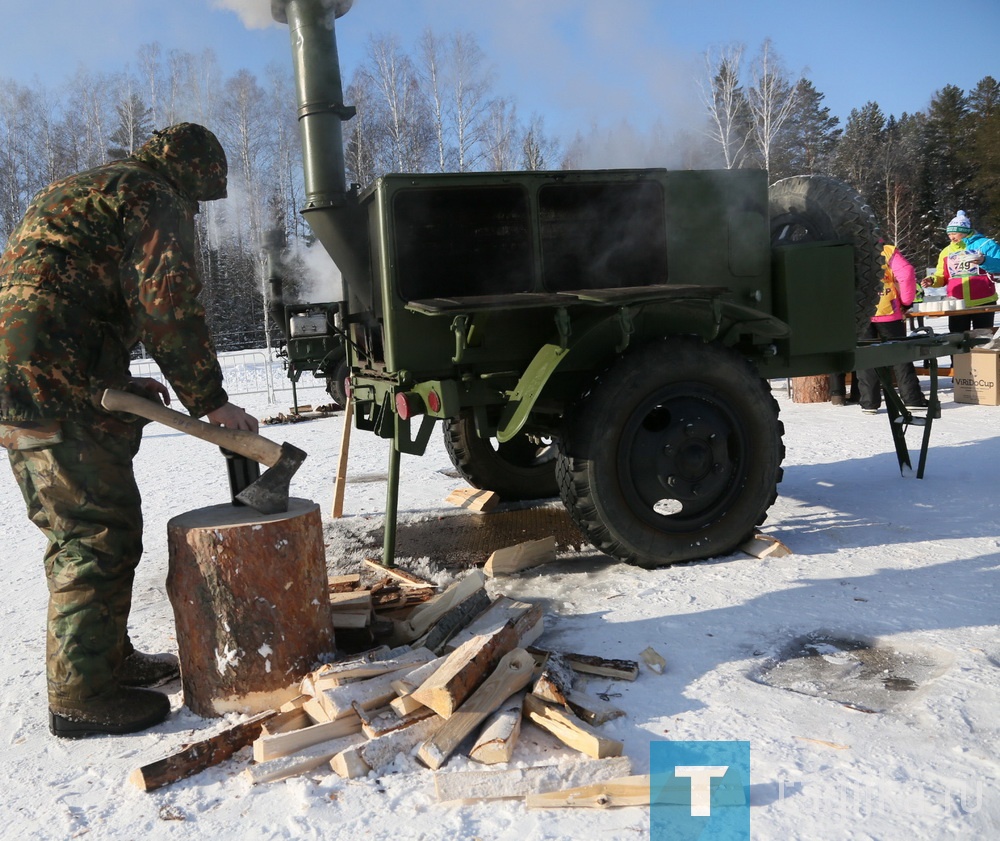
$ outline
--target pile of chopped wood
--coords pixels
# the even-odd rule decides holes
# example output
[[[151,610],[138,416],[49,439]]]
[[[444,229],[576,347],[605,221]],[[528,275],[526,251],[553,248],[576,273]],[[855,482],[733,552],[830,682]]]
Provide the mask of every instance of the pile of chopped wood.
[[[362,627],[362,617],[383,636],[384,642],[362,653],[320,667],[302,679],[299,696],[278,709],[259,714],[213,738],[136,771],[130,779],[142,789],[151,790],[226,759],[242,747],[253,743],[253,761],[243,773],[252,784],[266,783],[325,767],[347,779],[386,772],[399,754],[414,755],[425,767],[437,771],[464,745],[471,760],[490,766],[511,761],[524,718],[590,759],[583,761],[505,771],[459,772],[435,775],[439,799],[475,801],[490,797],[529,797],[529,806],[567,805],[554,791],[582,785],[569,799],[580,806],[648,802],[648,786],[633,776],[621,742],[602,734],[600,725],[624,713],[606,701],[578,688],[580,674],[635,681],[639,663],[548,650],[534,646],[545,627],[541,607],[498,595],[492,599],[486,594],[484,572],[473,570],[439,594],[419,578],[377,567],[385,576],[366,589],[360,589],[360,576],[338,576],[330,581],[336,628]]]
[[[266,425],[293,423],[330,416],[344,411],[342,407],[334,403],[314,406],[310,404],[290,408],[288,414],[280,412],[276,415],[262,418],[259,423]]]

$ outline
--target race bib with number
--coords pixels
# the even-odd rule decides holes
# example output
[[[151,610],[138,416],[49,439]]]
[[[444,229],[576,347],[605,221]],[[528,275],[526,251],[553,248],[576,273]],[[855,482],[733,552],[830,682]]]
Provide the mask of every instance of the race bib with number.
[[[978,275],[982,271],[980,265],[973,260],[979,256],[978,252],[970,250],[963,250],[949,254],[946,258],[950,277],[966,277]]]

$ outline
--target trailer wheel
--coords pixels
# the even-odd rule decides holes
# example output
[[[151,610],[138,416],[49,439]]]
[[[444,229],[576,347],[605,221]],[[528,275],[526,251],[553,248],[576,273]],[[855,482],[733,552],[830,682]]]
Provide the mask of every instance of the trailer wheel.
[[[776,497],[784,450],[777,405],[768,385],[742,356],[716,343],[705,344],[695,337],[677,336],[638,348],[607,369],[570,414],[560,449],[557,472],[562,500],[582,532],[598,550],[629,563],[651,567],[727,554],[751,536]]]
[[[348,398],[346,382],[350,374],[350,368],[345,355],[339,358],[333,370],[332,374],[328,375],[326,381],[326,390],[335,403],[342,407],[347,407]]]
[[[471,412],[466,412],[456,418],[445,419],[444,428],[445,446],[452,463],[465,480],[475,487],[495,491],[504,501],[514,501],[551,498],[558,495],[558,487],[555,475],[556,449],[551,443],[522,434],[502,444],[495,439],[482,439],[477,434]]]
[[[804,242],[851,241],[855,247],[855,313],[858,335],[865,330],[875,309],[882,285],[882,276],[880,236],[877,221],[872,210],[850,185],[828,176],[811,175],[790,177],[775,182],[769,188],[769,202],[771,241],[773,246]]]

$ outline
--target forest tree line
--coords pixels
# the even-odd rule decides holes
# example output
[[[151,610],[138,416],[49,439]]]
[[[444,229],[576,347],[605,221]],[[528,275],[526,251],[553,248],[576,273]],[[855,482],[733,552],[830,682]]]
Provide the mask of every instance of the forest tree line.
[[[194,54],[150,43],[138,48],[134,62],[118,73],[99,74],[80,68],[56,93],[38,84],[0,79],[0,242],[4,242],[36,191],[56,178],[128,155],[160,127],[187,120],[205,124],[219,135],[230,161],[229,199],[204,204],[197,221],[198,255],[204,283],[203,301],[220,350],[260,345],[267,316],[263,298],[261,243],[266,232],[277,229],[292,246],[307,246],[312,238],[297,209],[304,203],[292,68],[269,66],[260,77],[244,69],[225,79],[212,50]],[[887,116],[874,100],[852,110],[844,125],[823,104],[824,95],[807,78],[790,75],[768,39],[751,58],[741,44],[706,51],[701,81],[702,123],[654,130],[642,158],[623,165],[698,168],[765,168],[771,181],[791,175],[825,173],[847,181],[872,205],[886,233],[917,266],[932,265],[945,242],[943,227],[959,208],[967,211],[978,229],[989,235],[1000,233],[1000,83],[988,75],[968,92],[950,84],[931,94],[926,112]],[[344,128],[348,182],[366,186],[384,172],[486,171],[562,169],[624,164],[595,164],[594,133],[560,139],[548,132],[541,114],[521,115],[514,96],[498,92],[490,61],[472,36],[462,32],[440,36],[428,30],[409,51],[394,36],[371,37],[363,61],[346,80],[345,99],[358,113]]]

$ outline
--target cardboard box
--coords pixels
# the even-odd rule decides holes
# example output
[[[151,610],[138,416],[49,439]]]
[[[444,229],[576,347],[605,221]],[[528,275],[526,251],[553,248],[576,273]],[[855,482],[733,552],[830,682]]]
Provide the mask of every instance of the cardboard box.
[[[971,352],[964,354],[956,354],[953,358],[953,392],[955,402],[995,406],[1000,405],[1000,351],[980,348],[974,348]]]

